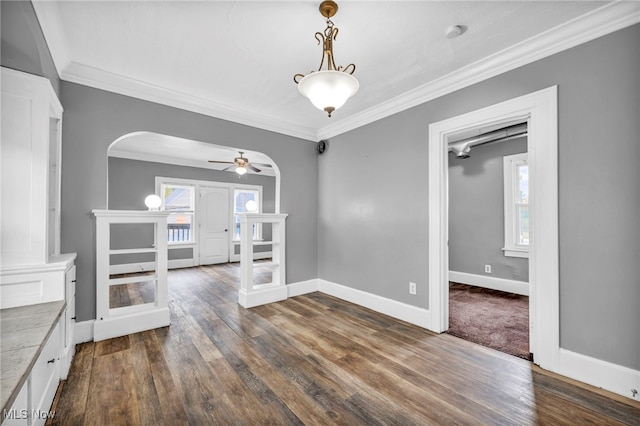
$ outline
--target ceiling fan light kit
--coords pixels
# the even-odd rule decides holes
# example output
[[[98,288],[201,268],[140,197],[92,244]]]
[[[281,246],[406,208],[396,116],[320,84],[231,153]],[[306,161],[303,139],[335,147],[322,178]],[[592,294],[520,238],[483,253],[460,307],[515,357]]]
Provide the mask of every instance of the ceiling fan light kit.
[[[247,173],[249,168],[256,173],[260,173],[262,170],[254,166],[258,165],[262,167],[272,167],[272,164],[260,163],[250,163],[249,158],[243,157],[244,151],[238,151],[241,156],[234,158],[234,161],[228,161],[208,160],[209,163],[228,164],[232,164],[222,171],[227,171],[234,170],[237,174],[241,176]]]
[[[336,14],[338,7],[334,1],[326,0],[321,3],[319,8],[320,12],[326,19],[327,26],[323,32],[316,32],[315,37],[319,44],[322,43],[323,55],[318,71],[311,71],[308,75],[294,74],[294,81],[298,86],[300,93],[309,99],[315,107],[326,112],[330,118],[333,112],[343,106],[346,101],[358,91],[360,82],[352,75],[356,69],[353,63],[345,67],[336,66],[333,53],[333,43],[339,31],[330,18]],[[321,69],[326,62],[327,70]]]

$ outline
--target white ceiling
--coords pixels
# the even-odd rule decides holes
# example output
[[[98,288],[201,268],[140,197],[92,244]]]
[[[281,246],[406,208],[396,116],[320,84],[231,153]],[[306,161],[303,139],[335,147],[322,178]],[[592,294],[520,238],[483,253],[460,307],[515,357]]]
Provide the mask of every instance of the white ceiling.
[[[136,132],[122,137],[110,146],[108,153],[109,157],[115,157],[154,162],[218,170],[222,170],[230,166],[229,164],[209,163],[208,160],[225,161],[233,162],[235,158],[240,156],[239,151],[233,148],[149,132]],[[243,157],[248,159],[250,163],[276,164],[265,154],[253,151],[243,150]],[[260,175],[275,176],[276,168],[257,165],[255,167],[261,170]],[[249,169],[246,173],[257,174]],[[228,172],[234,173],[234,169]]]
[[[310,140],[327,138],[581,43],[640,21],[640,3],[632,1],[610,3],[598,1],[338,1],[339,10],[333,21],[340,31],[334,45],[336,64],[345,66],[354,62],[360,91],[330,118],[298,93],[292,75],[318,69],[322,51],[313,34],[324,29],[325,21],[318,11],[319,1],[300,1],[91,1],[33,2],[59,74],[62,79],[170,105]],[[445,28],[456,24],[468,26],[466,33],[455,39],[445,38]]]

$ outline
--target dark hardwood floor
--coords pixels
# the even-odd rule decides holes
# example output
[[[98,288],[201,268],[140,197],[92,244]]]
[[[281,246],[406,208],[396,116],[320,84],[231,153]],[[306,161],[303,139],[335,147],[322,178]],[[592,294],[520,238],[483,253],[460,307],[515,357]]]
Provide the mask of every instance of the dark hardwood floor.
[[[224,265],[170,271],[168,277],[172,326],[100,342],[79,344],[69,377],[60,388],[52,409],[57,413],[51,424],[132,425],[284,424],[405,425],[444,424],[639,424],[640,404],[544,372],[524,360],[444,334],[439,335],[318,292],[247,310],[237,304],[238,265]]]

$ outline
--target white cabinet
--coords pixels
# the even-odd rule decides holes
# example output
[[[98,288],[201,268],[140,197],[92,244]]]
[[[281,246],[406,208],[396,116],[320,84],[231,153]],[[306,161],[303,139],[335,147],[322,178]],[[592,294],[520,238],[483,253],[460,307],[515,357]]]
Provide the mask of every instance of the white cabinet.
[[[60,346],[61,350],[60,375],[61,380],[65,380],[67,376],[75,350],[74,336],[75,322],[75,298],[76,276],[76,268],[74,264],[65,274],[65,292],[66,308],[61,317]]]
[[[52,328],[50,333],[31,369],[27,374],[27,378],[10,409],[3,412],[4,420],[2,425],[44,425],[47,419],[52,416],[51,407],[60,380],[61,368],[61,343],[60,336],[63,324],[60,318]]]
[[[47,263],[50,257],[60,253],[60,175],[62,107],[48,79],[2,67],[1,72],[2,89],[1,106],[2,127],[1,132],[2,155],[1,160],[1,188],[2,200],[0,210],[1,235],[0,252],[3,267],[8,266]]]
[[[44,424],[54,398],[60,378],[60,337],[59,335],[61,323],[59,321],[54,328],[36,362],[32,369],[29,382],[30,384],[30,391],[29,393],[31,397],[29,413],[32,418],[31,425]]]
[[[3,403],[13,400],[12,408],[5,412],[3,424],[20,424],[35,425],[44,424],[60,379],[66,377],[74,350],[73,329],[75,313],[75,254],[60,254],[60,222],[61,144],[62,107],[48,79],[2,67],[0,71],[1,85],[0,230],[0,309],[24,307],[27,311],[33,305],[54,302],[57,307],[55,315],[47,320],[51,331],[43,345],[31,344],[42,350],[25,355],[29,362],[23,364],[10,357],[2,360],[2,374],[19,371],[17,384],[11,389],[3,383]],[[7,332],[4,322],[1,333]],[[38,338],[44,342],[46,333]],[[63,304],[66,300],[66,307],[60,314]]]
[[[5,426],[29,426],[28,395],[28,383],[25,383],[19,393],[11,408],[5,414],[5,419],[2,425]]]

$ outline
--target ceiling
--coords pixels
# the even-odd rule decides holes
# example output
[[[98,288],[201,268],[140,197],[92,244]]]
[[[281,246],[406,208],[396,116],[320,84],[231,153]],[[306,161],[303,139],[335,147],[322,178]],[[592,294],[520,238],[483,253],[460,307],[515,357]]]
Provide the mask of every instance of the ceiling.
[[[108,152],[108,156],[137,160],[180,165],[190,167],[204,168],[214,170],[222,170],[231,165],[228,164],[209,163],[208,160],[225,161],[233,162],[235,157],[239,157],[239,151],[233,148],[149,132],[136,132],[124,136],[111,145]],[[271,158],[259,152],[244,150],[242,155],[252,163],[272,164],[272,167],[255,166],[261,170],[258,174],[266,176],[275,176],[277,168]],[[257,174],[248,168],[247,173]],[[228,172],[234,173],[234,169]]]
[[[330,137],[640,21],[639,2],[565,1],[338,1],[339,11],[332,19],[340,31],[334,45],[336,64],[345,66],[354,62],[360,91],[329,118],[299,93],[293,79],[294,74],[317,70],[322,51],[313,34],[324,29],[325,21],[318,11],[319,1],[264,1],[35,1],[34,6],[58,71],[62,79],[177,107],[314,141]],[[465,25],[468,30],[458,38],[447,39],[444,32],[451,25]]]

